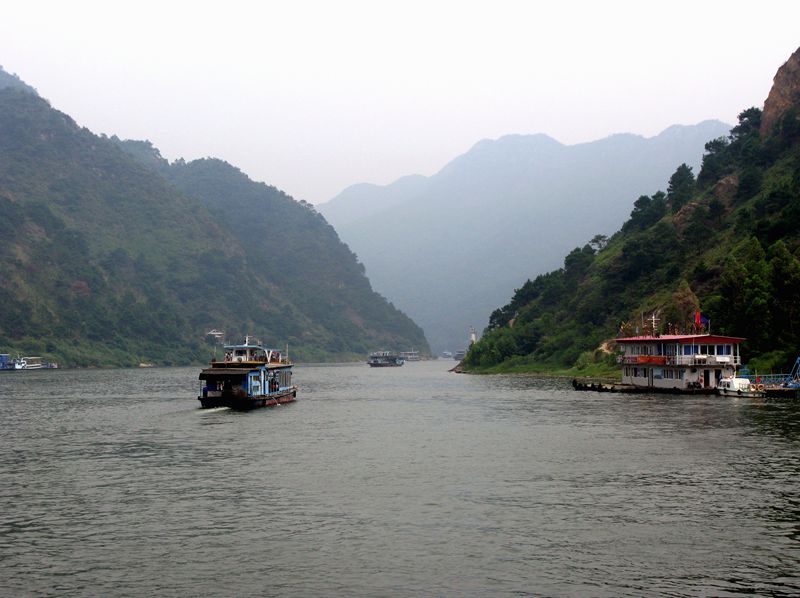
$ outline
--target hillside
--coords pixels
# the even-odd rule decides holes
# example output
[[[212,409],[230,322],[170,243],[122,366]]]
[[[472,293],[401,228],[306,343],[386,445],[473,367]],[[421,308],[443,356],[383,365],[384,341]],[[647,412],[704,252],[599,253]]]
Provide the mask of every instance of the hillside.
[[[230,165],[214,160],[174,166],[188,182],[195,176],[225,205],[207,204],[122,150],[117,141],[95,135],[19,85],[0,85],[0,224],[3,259],[0,264],[0,348],[3,352],[42,355],[69,365],[130,365],[142,362],[181,364],[206,360],[212,350],[204,333],[212,328],[223,328],[232,340],[249,333],[282,347],[288,343],[295,359],[347,359],[379,347],[428,349],[421,330],[371,289],[361,267],[319,213],[272,188],[254,183]]]
[[[624,133],[590,143],[567,146],[545,135],[511,135],[495,140],[483,140],[431,177],[406,177],[386,187],[360,185],[349,189],[319,208],[365,265],[373,286],[419,323],[436,350],[463,348],[469,326],[484,327],[489,312],[507,298],[525,277],[557,267],[566,251],[596,233],[611,234],[626,219],[632,198],[656,190],[680,162],[697,167],[706,141],[727,133],[731,127],[713,120],[692,126],[675,126],[650,139]]]
[[[764,109],[744,109],[730,135],[708,142],[698,178],[683,165],[670,176],[666,191],[638,198],[628,220],[610,239],[598,238],[568,254],[562,268],[529,280],[515,292],[510,302],[493,312],[485,335],[468,353],[464,365],[473,370],[576,365],[583,367],[610,358],[600,347],[606,340],[641,329],[642,315],[658,314],[661,332],[690,331],[696,310],[708,317],[715,332],[748,338],[745,347],[753,368],[783,370],[794,361],[800,348],[800,116],[800,50],[779,70]]]

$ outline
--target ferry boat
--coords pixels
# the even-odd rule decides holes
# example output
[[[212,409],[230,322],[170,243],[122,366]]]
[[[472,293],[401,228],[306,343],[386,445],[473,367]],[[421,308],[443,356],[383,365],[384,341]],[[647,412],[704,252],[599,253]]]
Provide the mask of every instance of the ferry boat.
[[[399,353],[387,351],[378,351],[370,354],[367,362],[370,367],[398,367],[403,365],[404,361],[402,357]]]
[[[201,371],[199,379],[204,382],[199,399],[202,408],[225,407],[242,410],[289,403],[296,400],[297,387],[292,383],[292,362],[277,350],[266,348],[256,341],[251,342],[248,335],[243,344],[224,345],[224,357],[222,361],[212,360],[209,367]]]
[[[721,385],[721,380],[735,378],[736,368],[741,365],[740,345],[745,338],[706,334],[688,334],[684,335],[639,336],[614,339],[623,350],[619,360],[622,365],[622,384],[645,390],[676,392],[715,392]]]
[[[750,398],[760,398],[765,396],[764,384],[754,384],[747,378],[737,377],[734,376],[722,378],[716,388],[719,395],[726,396],[734,396]]]

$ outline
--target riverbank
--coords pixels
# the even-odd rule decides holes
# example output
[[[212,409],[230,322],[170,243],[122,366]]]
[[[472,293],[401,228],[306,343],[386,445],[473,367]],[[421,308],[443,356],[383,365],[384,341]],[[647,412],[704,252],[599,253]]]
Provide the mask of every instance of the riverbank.
[[[585,365],[566,367],[558,365],[543,363],[522,363],[511,361],[486,368],[466,367],[461,363],[451,370],[456,373],[483,375],[510,374],[531,375],[540,375],[552,377],[572,378],[577,377],[599,377],[613,379],[617,381],[621,381],[621,373],[618,367],[614,367],[603,363],[593,363]]]

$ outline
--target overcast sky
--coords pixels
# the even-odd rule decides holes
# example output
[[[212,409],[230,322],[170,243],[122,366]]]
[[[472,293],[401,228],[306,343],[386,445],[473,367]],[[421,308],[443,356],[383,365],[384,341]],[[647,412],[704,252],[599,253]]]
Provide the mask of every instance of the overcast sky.
[[[94,132],[152,141],[167,159],[213,156],[227,160],[253,177],[315,204],[326,201],[351,184],[362,182],[385,184],[409,173],[432,174],[481,139],[513,133],[545,133],[568,145],[593,140],[621,131],[653,136],[671,124],[692,124],[711,118],[732,122],[743,108],[763,105],[775,72],[800,44],[800,1],[591,2],[417,1],[243,2],[41,2],[29,0],[6,3],[0,11],[0,65],[35,87],[51,104]]]

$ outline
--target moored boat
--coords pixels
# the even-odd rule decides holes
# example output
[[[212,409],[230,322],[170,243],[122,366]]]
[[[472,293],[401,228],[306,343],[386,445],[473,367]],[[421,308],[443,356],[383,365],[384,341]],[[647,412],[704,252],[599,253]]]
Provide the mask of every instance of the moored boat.
[[[37,369],[42,369],[46,366],[43,362],[41,357],[33,356],[28,356],[17,359],[18,369],[32,370]]]
[[[8,354],[0,354],[0,371],[14,371],[16,368],[16,361]]]
[[[296,400],[297,387],[292,383],[292,362],[278,350],[266,348],[257,342],[251,342],[247,336],[244,343],[224,346],[225,355],[222,361],[212,360],[209,367],[201,371],[199,377],[204,383],[198,398],[203,408],[224,407],[243,410],[289,403]]]
[[[720,379],[717,385],[717,394],[724,396],[733,396],[755,398],[765,397],[764,384],[753,384],[748,378],[744,378],[732,376],[728,376]]]
[[[402,357],[399,353],[387,351],[378,351],[370,354],[367,364],[371,367],[398,367],[403,365],[404,361]]]

